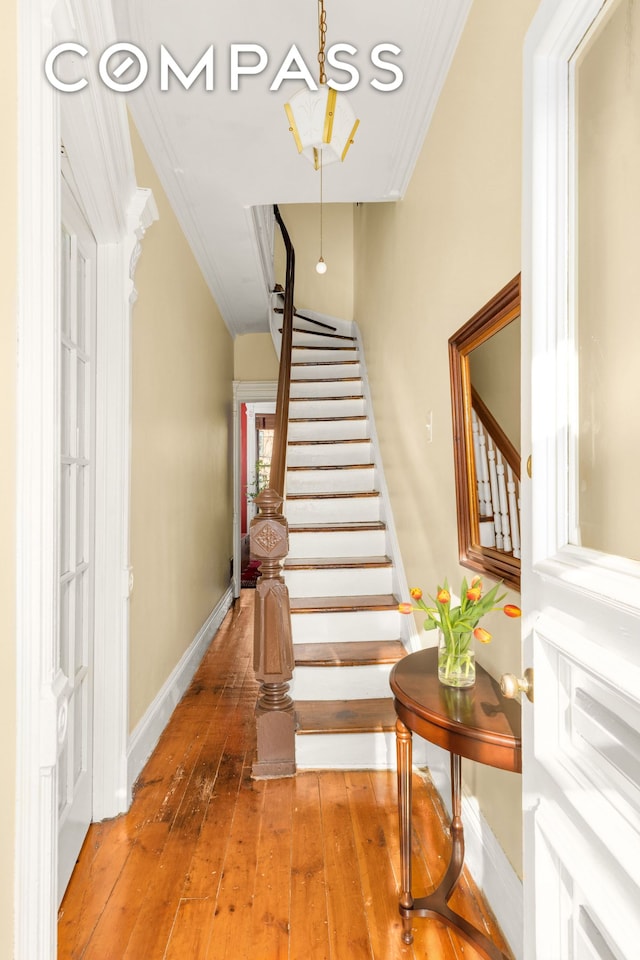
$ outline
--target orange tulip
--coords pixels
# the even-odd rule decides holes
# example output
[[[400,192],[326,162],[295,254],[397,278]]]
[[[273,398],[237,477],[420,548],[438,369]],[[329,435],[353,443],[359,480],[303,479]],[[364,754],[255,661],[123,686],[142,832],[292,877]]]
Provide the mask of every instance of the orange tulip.
[[[422,598],[423,592],[420,588],[416,587],[410,589],[410,594],[412,598],[418,601]]]
[[[483,585],[482,582],[482,578],[479,576],[474,576],[471,582],[470,586],[472,587],[479,586],[481,590]]]
[[[475,638],[479,641],[483,643],[489,643],[493,636],[485,629],[481,627],[477,627],[473,632]]]
[[[466,594],[466,598],[471,601],[476,601],[480,599],[482,593],[482,589],[481,585],[476,585],[468,589]]]
[[[443,588],[437,593],[437,598],[438,602],[444,605],[448,604],[450,601],[450,594],[448,590]]]
[[[503,607],[503,611],[509,618],[517,618],[521,616],[521,609],[517,605],[511,604],[507,604]]]
[[[403,602],[398,605],[398,609],[400,613],[407,614],[411,614],[413,611],[413,607],[411,603]]]

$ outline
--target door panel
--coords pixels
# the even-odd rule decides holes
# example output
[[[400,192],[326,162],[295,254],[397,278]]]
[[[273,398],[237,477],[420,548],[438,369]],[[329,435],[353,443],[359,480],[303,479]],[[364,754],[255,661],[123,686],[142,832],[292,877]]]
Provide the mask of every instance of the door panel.
[[[626,959],[636,955],[640,929],[637,905],[640,893],[640,574],[636,514],[628,496],[628,473],[633,471],[633,449],[623,449],[632,435],[638,377],[626,377],[617,340],[629,334],[622,351],[633,352],[634,318],[640,298],[635,243],[606,235],[606,229],[622,229],[620,187],[630,208],[640,194],[640,128],[635,98],[626,101],[622,86],[635,84],[634,70],[640,69],[640,8],[623,0],[542,0],[525,45],[525,197],[523,279],[523,443],[532,451],[532,477],[523,490],[523,667],[534,667],[535,704],[523,703],[523,795],[525,850],[525,958],[543,960]],[[619,124],[634,127],[637,153],[624,177],[613,129]],[[603,162],[594,158],[591,125],[601,134],[606,129],[612,141],[602,146]],[[626,222],[636,231],[640,206]],[[620,411],[627,411],[628,429],[621,421]],[[597,75],[585,81],[594,62]]]
[[[60,536],[59,649],[58,678],[65,706],[65,727],[59,751],[58,766],[59,866],[58,875],[59,900],[63,895],[91,819],[92,811],[93,721],[93,642],[94,458],[93,438],[95,382],[94,368],[95,332],[95,242],[63,179],[63,214],[61,284],[61,355],[60,398],[61,444],[59,519]]]

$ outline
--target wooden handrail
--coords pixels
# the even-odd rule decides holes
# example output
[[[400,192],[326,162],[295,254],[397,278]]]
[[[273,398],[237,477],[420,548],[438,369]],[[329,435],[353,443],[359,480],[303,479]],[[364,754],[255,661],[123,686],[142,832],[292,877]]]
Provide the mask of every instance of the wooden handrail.
[[[286,252],[286,273],[284,297],[283,327],[276,408],[276,419],[269,485],[283,497],[284,490],[286,463],[286,453],[288,437],[288,417],[293,321],[294,311],[295,253],[290,237],[279,211],[278,206],[274,204],[274,215],[281,232]]]
[[[480,420],[484,425],[494,442],[514,472],[518,480],[520,480],[521,462],[520,455],[476,390],[472,386],[472,406]]]
[[[336,327],[324,322],[308,316],[297,311],[294,306],[294,317],[331,331],[336,332],[337,328]],[[279,314],[284,313],[284,308],[278,307],[274,307],[274,313]]]
[[[273,449],[268,488],[260,492],[255,500],[260,512],[250,523],[250,551],[253,558],[261,561],[259,578],[256,585],[254,624],[254,671],[260,685],[256,707],[257,757],[252,769],[255,778],[271,778],[292,775],[295,771],[295,736],[296,722],[294,706],[288,691],[294,667],[289,595],[282,573],[282,564],[288,553],[288,525],[282,511],[285,493],[286,458],[288,430],[291,358],[294,308],[295,252],[278,208],[274,204],[274,215],[282,234],[287,256],[282,339],[276,408]]]

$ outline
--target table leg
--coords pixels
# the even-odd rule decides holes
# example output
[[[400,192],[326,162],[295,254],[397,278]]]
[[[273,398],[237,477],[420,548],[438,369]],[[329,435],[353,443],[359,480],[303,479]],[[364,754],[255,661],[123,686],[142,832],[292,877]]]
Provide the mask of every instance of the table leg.
[[[400,829],[401,881],[400,911],[403,922],[402,940],[406,943],[412,943],[411,918],[416,916],[436,918],[451,927],[478,950],[486,960],[507,960],[507,956],[484,934],[448,906],[448,902],[458,882],[464,863],[464,834],[461,813],[461,757],[451,753],[452,818],[451,825],[452,848],[450,860],[442,880],[431,894],[414,900],[411,893],[411,788],[412,746],[411,733],[399,719],[396,724],[396,735],[398,774],[398,794]]]
[[[412,769],[412,733],[399,718],[396,722],[396,739],[397,761],[399,825],[401,878],[400,907],[403,928],[402,940],[409,945],[413,940],[411,928],[411,915],[407,912],[413,905],[411,890],[412,883],[411,854]]]

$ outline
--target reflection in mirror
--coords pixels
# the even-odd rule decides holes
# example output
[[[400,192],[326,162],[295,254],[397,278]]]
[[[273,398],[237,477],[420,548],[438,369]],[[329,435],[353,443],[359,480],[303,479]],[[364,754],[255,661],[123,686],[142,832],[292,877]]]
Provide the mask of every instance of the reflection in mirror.
[[[640,352],[640,327],[635,316],[640,298],[640,272],[637,267],[640,237],[640,3],[614,0],[595,24],[573,57],[574,89],[576,212],[572,244],[576,262],[575,329],[578,370],[576,413],[577,438],[571,486],[573,521],[569,539],[575,544],[638,561],[640,557],[640,514],[636,508],[640,441],[640,378],[637,371]]]
[[[518,275],[449,339],[459,550],[460,562],[470,568],[504,580],[507,585],[520,589],[520,522],[519,509],[520,461],[520,279]]]

